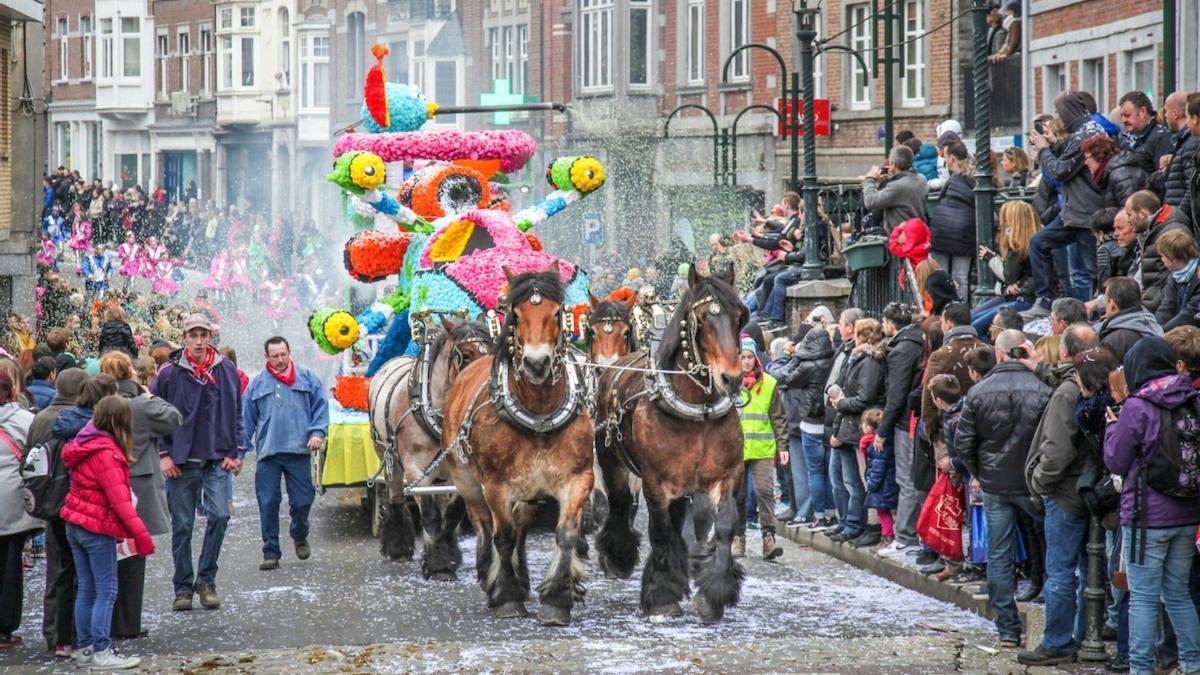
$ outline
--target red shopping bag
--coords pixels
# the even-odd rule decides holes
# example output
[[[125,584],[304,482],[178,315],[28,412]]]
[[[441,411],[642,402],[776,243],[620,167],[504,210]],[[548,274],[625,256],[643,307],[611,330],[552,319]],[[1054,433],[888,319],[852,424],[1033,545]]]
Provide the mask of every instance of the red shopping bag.
[[[963,501],[961,490],[953,485],[947,473],[940,472],[922,508],[916,527],[917,533],[922,540],[937,553],[951,560],[959,560],[963,558],[962,529],[964,520]]]

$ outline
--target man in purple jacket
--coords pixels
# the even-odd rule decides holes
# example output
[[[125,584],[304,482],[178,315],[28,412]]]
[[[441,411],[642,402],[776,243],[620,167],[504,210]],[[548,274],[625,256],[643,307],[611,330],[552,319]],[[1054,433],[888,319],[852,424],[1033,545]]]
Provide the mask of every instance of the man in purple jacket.
[[[160,460],[172,522],[172,552],[174,563],[174,611],[191,610],[193,593],[198,593],[203,608],[216,610],[221,604],[215,588],[217,563],[229,518],[227,472],[237,472],[241,466],[239,447],[243,434],[241,422],[241,387],[237,367],[211,347],[212,326],[203,314],[191,314],[183,324],[185,347],[172,353],[160,369],[151,387],[153,394],[174,405],[183,416],[183,424],[171,435],[160,439]],[[197,572],[194,576],[191,545],[195,515],[202,503],[208,518]]]

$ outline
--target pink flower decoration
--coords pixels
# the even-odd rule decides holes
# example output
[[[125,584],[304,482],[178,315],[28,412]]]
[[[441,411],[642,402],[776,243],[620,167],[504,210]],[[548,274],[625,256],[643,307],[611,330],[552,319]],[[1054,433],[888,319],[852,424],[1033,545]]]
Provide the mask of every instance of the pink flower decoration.
[[[403,161],[408,162],[421,159],[452,161],[459,159],[500,159],[500,171],[507,172],[522,168],[536,153],[536,143],[527,133],[517,130],[487,130],[475,132],[445,131],[437,132],[406,132],[375,134],[348,134],[337,141],[334,151],[335,157],[352,150],[373,152],[385,162]]]

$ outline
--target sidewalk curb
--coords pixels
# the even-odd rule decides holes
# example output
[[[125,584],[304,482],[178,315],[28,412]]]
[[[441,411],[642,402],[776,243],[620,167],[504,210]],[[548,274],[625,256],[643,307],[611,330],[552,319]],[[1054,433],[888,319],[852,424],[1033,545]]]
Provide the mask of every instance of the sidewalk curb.
[[[976,600],[965,587],[958,587],[937,581],[935,577],[921,574],[914,569],[874,554],[871,548],[858,549],[845,543],[832,542],[822,533],[813,533],[805,527],[797,528],[784,526],[779,529],[784,537],[799,545],[807,547],[931,598],[951,604],[991,620],[994,616],[987,600]],[[1025,627],[1023,637],[1026,643],[1036,644],[1040,639],[1044,626],[1044,609],[1042,605],[1031,603],[1018,603],[1018,610]]]

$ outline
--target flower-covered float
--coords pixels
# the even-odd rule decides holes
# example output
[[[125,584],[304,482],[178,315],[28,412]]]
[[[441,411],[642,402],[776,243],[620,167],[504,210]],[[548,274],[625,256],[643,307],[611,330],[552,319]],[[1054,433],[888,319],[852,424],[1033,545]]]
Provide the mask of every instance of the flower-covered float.
[[[336,142],[334,167],[327,179],[342,189],[349,218],[373,225],[353,235],[343,248],[347,273],[358,282],[371,283],[396,278],[396,289],[356,316],[330,307],[312,313],[308,328],[318,346],[330,355],[375,344],[363,376],[340,377],[334,394],[345,407],[362,407],[366,381],[386,360],[418,350],[411,331],[417,319],[439,313],[476,317],[496,307],[505,280],[504,267],[514,274],[547,269],[557,260],[567,291],[566,306],[587,305],[589,280],[581,269],[544,251],[532,228],[604,185],[606,172],[599,160],[587,156],[556,158],[545,171],[553,191],[530,207],[513,214],[490,181],[495,174],[522,169],[536,151],[536,142],[519,130],[455,131],[420,131],[421,127],[440,110],[415,88],[385,81],[382,63],[387,50],[376,44],[372,50],[377,62],[367,74],[359,132],[344,135]]]

